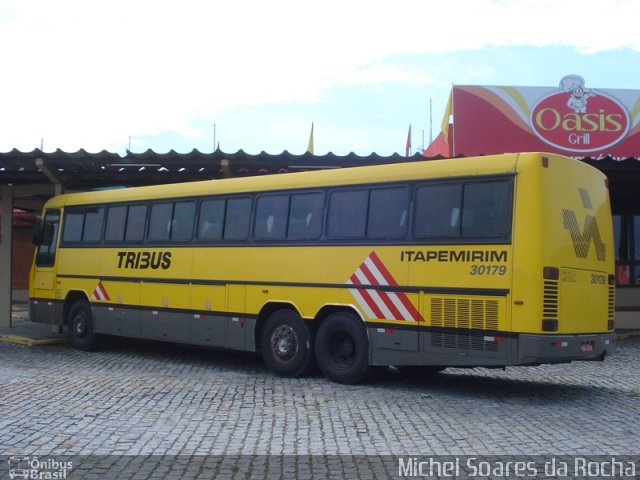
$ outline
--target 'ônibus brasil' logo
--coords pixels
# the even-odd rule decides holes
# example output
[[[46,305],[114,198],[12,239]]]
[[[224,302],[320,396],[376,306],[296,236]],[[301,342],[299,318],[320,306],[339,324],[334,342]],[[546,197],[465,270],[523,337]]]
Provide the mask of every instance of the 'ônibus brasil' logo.
[[[587,258],[592,241],[594,243],[596,256],[599,261],[606,261],[606,247],[601,238],[597,222],[594,216],[590,215],[586,215],[583,228],[581,232],[575,211],[563,209],[563,225],[565,229],[569,230],[576,256],[582,258]],[[579,191],[583,207],[588,210],[593,210],[593,208],[589,194],[587,190],[580,188]]]
[[[546,143],[560,149],[573,152],[595,152],[614,145],[625,137],[630,127],[629,114],[618,101],[602,93],[586,88],[584,79],[577,75],[567,75],[560,82],[560,90],[543,98],[531,111],[531,126],[535,134]]]

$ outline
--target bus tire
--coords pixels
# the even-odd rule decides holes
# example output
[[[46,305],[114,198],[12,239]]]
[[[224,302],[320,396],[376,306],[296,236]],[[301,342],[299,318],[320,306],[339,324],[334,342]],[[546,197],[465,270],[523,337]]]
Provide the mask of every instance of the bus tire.
[[[92,313],[90,303],[85,299],[74,301],[69,311],[68,324],[68,332],[70,343],[74,348],[85,351],[94,351],[97,347],[97,337],[94,331],[94,327],[92,319]]]
[[[314,346],[314,331],[309,324],[302,319],[294,310],[283,309],[274,312],[267,319],[261,334],[261,353],[266,366],[274,373],[283,377],[298,377],[306,375],[315,367]]]
[[[337,312],[332,314],[323,321],[318,330],[316,337],[316,359],[321,370],[326,377],[333,381],[344,384],[355,384],[363,381],[368,377],[372,370],[369,364],[369,347],[367,334],[364,324],[353,315],[347,312]]]

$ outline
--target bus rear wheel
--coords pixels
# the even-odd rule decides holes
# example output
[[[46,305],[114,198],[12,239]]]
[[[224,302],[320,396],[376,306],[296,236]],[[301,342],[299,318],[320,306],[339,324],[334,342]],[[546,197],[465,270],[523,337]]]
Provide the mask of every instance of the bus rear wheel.
[[[85,351],[92,351],[97,349],[97,337],[94,330],[91,307],[87,300],[79,300],[73,303],[69,312],[68,323],[68,332],[70,343],[74,348]]]
[[[321,370],[326,377],[336,382],[346,384],[356,384],[366,379],[371,371],[368,359],[369,350],[368,345],[368,340],[365,328],[362,322],[352,314],[345,312],[338,312],[327,317],[319,327],[316,337],[316,359]]]
[[[265,324],[261,336],[261,350],[264,361],[268,368],[277,375],[285,377],[298,377],[303,376],[311,372],[315,366],[314,347],[314,332],[310,325],[301,318],[295,311],[285,309],[277,311],[270,315]]]

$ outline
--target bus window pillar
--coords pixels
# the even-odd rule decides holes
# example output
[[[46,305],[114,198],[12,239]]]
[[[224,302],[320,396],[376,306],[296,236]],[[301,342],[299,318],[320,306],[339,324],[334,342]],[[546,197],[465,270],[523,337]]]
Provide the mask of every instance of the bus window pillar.
[[[0,225],[0,327],[11,327],[12,289],[12,249],[13,227],[13,186],[5,186],[0,187],[0,201],[2,205],[2,215]]]

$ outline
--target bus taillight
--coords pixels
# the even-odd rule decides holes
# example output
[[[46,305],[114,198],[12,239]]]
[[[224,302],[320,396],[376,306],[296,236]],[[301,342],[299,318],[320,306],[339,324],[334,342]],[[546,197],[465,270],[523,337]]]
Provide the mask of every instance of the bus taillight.
[[[551,267],[547,266],[543,268],[543,278],[546,280],[558,280],[559,278],[559,269],[555,267]]]

